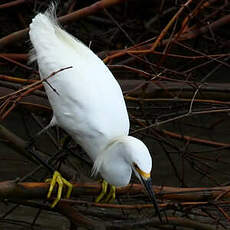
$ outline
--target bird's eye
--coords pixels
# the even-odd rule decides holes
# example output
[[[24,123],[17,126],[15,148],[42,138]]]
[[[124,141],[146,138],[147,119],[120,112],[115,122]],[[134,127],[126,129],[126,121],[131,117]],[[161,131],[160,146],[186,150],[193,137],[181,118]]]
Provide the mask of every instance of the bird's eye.
[[[133,165],[135,169],[139,169],[138,165],[135,163],[133,163]]]

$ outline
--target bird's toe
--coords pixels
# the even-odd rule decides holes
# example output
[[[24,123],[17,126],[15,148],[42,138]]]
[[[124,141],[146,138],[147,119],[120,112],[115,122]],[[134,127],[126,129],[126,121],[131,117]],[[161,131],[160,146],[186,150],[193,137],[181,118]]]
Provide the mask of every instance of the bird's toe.
[[[108,184],[104,179],[101,184],[101,192],[98,196],[95,201],[97,203],[101,202],[105,195],[106,195],[108,187]]]
[[[57,171],[55,171],[53,175],[52,179],[47,179],[46,182],[51,184],[50,185],[49,190],[47,196],[48,200],[50,198],[56,184],[58,184],[58,189],[57,196],[51,205],[51,208],[54,208],[60,200],[61,198],[64,185],[66,185],[68,188],[66,196],[66,198],[69,198],[71,194],[72,190],[72,184],[62,177],[60,173]]]
[[[107,196],[106,197],[104,202],[107,203],[111,203],[115,200],[116,196],[116,187],[112,185],[110,186],[110,190]]]

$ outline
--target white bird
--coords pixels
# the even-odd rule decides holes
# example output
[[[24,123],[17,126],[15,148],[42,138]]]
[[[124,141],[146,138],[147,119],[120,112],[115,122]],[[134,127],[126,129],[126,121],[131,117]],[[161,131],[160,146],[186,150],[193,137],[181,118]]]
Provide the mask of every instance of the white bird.
[[[108,199],[115,198],[115,187],[128,185],[131,178],[132,170],[136,174],[137,178],[143,183],[154,205],[160,220],[161,218],[153,190],[151,184],[151,178],[152,160],[149,151],[144,143],[140,140],[134,137],[128,135],[130,125],[127,111],[121,88],[108,68],[91,50],[80,41],[62,29],[57,22],[55,12],[55,5],[51,4],[50,8],[44,13],[39,13],[34,17],[30,26],[29,36],[33,46],[33,50],[31,58],[32,61],[37,61],[41,79],[45,79],[52,73],[66,67],[72,66],[72,68],[62,71],[51,77],[47,81],[43,83],[51,106],[53,111],[53,116],[49,126],[57,125],[66,131],[85,151],[94,163],[93,168],[93,173],[96,174],[99,172],[104,180],[102,192],[97,199],[98,203],[106,193],[108,182],[112,187]],[[55,177],[60,183],[67,183],[58,172],[55,172],[48,196],[51,194],[53,187],[56,182]],[[54,207],[60,198],[60,195],[53,205]]]

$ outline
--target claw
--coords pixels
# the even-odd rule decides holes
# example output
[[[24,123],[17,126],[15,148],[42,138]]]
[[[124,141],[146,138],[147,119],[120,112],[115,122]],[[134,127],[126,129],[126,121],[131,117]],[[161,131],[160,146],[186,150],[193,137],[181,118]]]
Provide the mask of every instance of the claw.
[[[95,201],[96,203],[103,202],[107,203],[110,202],[114,201],[116,196],[115,194],[116,190],[115,186],[110,185],[110,190],[108,194],[107,191],[108,193],[108,181],[107,183],[104,179],[101,185],[102,186],[102,190],[98,197],[97,197]],[[107,194],[107,197],[106,195]]]
[[[110,187],[110,191],[106,198],[105,197],[105,201],[103,202],[107,203],[111,203],[115,200],[116,196],[116,187],[112,185]]]
[[[101,185],[102,186],[102,190],[98,197],[96,198],[95,202],[98,203],[100,202],[105,195],[107,191],[108,185],[108,184],[104,179]]]
[[[57,196],[53,203],[52,202],[51,208],[55,207],[58,202],[60,201],[62,193],[63,187],[65,184],[68,188],[66,195],[66,198],[69,198],[71,194],[72,188],[73,187],[72,184],[62,177],[60,173],[57,171],[55,171],[53,175],[52,179],[47,179],[46,182],[50,183],[50,187],[47,196],[48,200],[50,198],[53,190],[56,183],[58,184],[58,191]]]

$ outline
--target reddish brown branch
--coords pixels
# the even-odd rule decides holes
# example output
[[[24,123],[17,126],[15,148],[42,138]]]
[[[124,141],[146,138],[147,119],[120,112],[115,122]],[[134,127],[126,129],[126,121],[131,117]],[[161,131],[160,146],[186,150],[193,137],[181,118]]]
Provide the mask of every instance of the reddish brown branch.
[[[35,91],[43,87],[41,83],[46,82],[58,95],[58,92],[46,81],[51,77],[52,77],[56,74],[67,69],[72,68],[71,66],[69,67],[63,68],[56,71],[50,74],[47,78],[37,81],[36,81],[29,85],[15,92],[0,98],[0,100],[4,100],[0,107],[0,117],[1,119],[5,119],[8,115],[15,107],[18,102],[24,97],[27,96],[34,91]]]
[[[23,84],[27,83],[28,84],[33,83],[38,81],[39,80],[27,79],[19,78],[5,75],[1,75],[0,73],[0,80],[4,80],[5,81],[19,83]]]
[[[0,5],[0,9],[3,9],[15,6],[19,5],[27,1],[24,0],[17,0],[7,3],[5,3]]]
[[[99,10],[103,10],[103,9],[111,6],[117,4],[127,1],[128,0],[101,0],[89,6],[76,11],[72,13],[66,15],[59,18],[60,22],[65,24],[66,23],[77,20],[80,18],[85,17],[89,15],[91,15],[99,11]],[[27,29],[20,30],[10,34],[0,39],[0,49],[19,40],[24,40],[29,30],[29,28],[25,28]]]
[[[225,16],[224,16],[221,18],[212,23],[200,28],[192,30],[193,29],[188,30],[190,31],[186,33],[181,35],[179,39],[180,40],[185,40],[194,38],[200,35],[205,33],[210,30],[214,30],[221,26],[225,25],[230,23],[230,14]]]
[[[45,183],[17,183],[10,181],[0,182],[0,198],[2,199],[6,198],[11,199],[45,199],[49,186],[49,184]],[[157,187],[153,186],[158,195],[165,193],[164,198],[170,199],[170,195],[177,195],[181,197],[187,196],[190,191],[190,195],[195,194],[199,191],[200,195],[200,199],[205,200],[210,200],[216,195],[222,191],[229,191],[230,186],[223,187],[209,188],[187,188]],[[75,223],[86,226],[90,228],[98,223],[84,216],[75,209],[70,206],[71,202],[67,200],[63,200],[57,205],[57,210],[68,218]],[[177,217],[167,217],[168,221],[164,223],[168,225],[185,226],[191,228],[207,230],[205,229],[216,229],[211,227],[212,226],[183,218]],[[74,183],[74,186],[72,196],[75,196],[77,198],[82,195],[97,195],[100,191],[101,187],[100,184],[92,184]],[[161,224],[157,218],[152,218],[150,219],[146,218],[144,219],[139,219],[135,222],[104,222],[105,226],[109,228],[112,227],[129,227],[152,223],[151,224],[155,225]],[[105,208],[116,208],[131,209],[148,208],[152,208],[152,205],[145,204],[139,205],[135,204],[131,205],[109,204],[97,204],[88,202],[88,206],[94,204],[94,206]],[[122,188],[118,188],[117,193],[120,197],[123,194],[135,194],[142,193],[144,190],[143,186],[139,184],[134,184]],[[85,204],[81,201],[77,202],[76,200],[75,204]],[[191,202],[190,205],[194,205],[198,203]],[[230,196],[230,194],[226,195],[225,199]],[[164,204],[159,206],[165,206]]]
[[[222,26],[229,23],[230,21],[230,15],[223,16],[223,17],[217,20],[212,23],[200,28],[194,28],[192,27],[188,29],[186,29],[186,33],[182,33],[183,29],[171,39],[168,39],[162,40],[169,28],[179,15],[180,15],[184,8],[182,7],[174,16],[170,21],[167,26],[163,29],[161,33],[158,37],[156,41],[153,43],[143,45],[139,44],[135,44],[135,45],[126,49],[120,50],[117,51],[110,55],[105,58],[104,57],[104,62],[107,63],[111,60],[122,56],[128,54],[136,54],[140,55],[145,54],[154,53],[157,46],[163,46],[167,44],[171,41],[180,41],[194,38],[200,35],[205,33],[210,30],[214,31],[215,30],[221,26]]]
[[[217,187],[203,188],[189,188],[153,186],[157,196],[161,199],[179,201],[183,202],[186,201],[190,202],[207,201],[213,200],[221,194],[225,194],[220,198],[225,199],[230,198],[230,186]],[[0,198],[7,198],[16,199],[14,198],[23,199],[44,199],[48,191],[49,185],[48,183],[35,183],[31,182],[25,183],[16,183],[12,181],[6,181],[0,183]],[[73,188],[72,197],[78,198],[83,195],[92,195],[96,196],[101,190],[101,184],[97,183],[73,183]],[[140,194],[138,195],[145,194],[145,188],[140,184],[131,184],[125,187],[121,187],[117,188],[117,196],[120,196],[129,194],[130,196]]]
[[[0,58],[7,60],[9,62],[14,63],[14,64],[19,66],[23,68],[31,71],[32,70],[34,69],[30,67],[28,67],[28,66],[21,63],[15,60],[10,58],[5,55],[1,55],[0,53]]]
[[[217,147],[230,147],[230,143],[217,142],[209,140],[202,139],[195,137],[194,137],[183,135],[173,132],[163,129],[159,131],[171,137],[176,138],[181,140],[185,140],[190,142],[201,143],[199,144],[204,144]]]
[[[26,54],[20,53],[22,54],[18,53],[0,53],[0,56],[12,59],[18,61],[27,61],[29,56],[29,55],[25,53]]]
[[[154,52],[156,48],[159,44],[160,42],[164,37],[169,29],[178,18],[184,10],[193,0],[189,0],[184,4],[183,4],[176,14],[173,17],[169,22],[164,29],[163,29],[151,48],[151,51]]]

